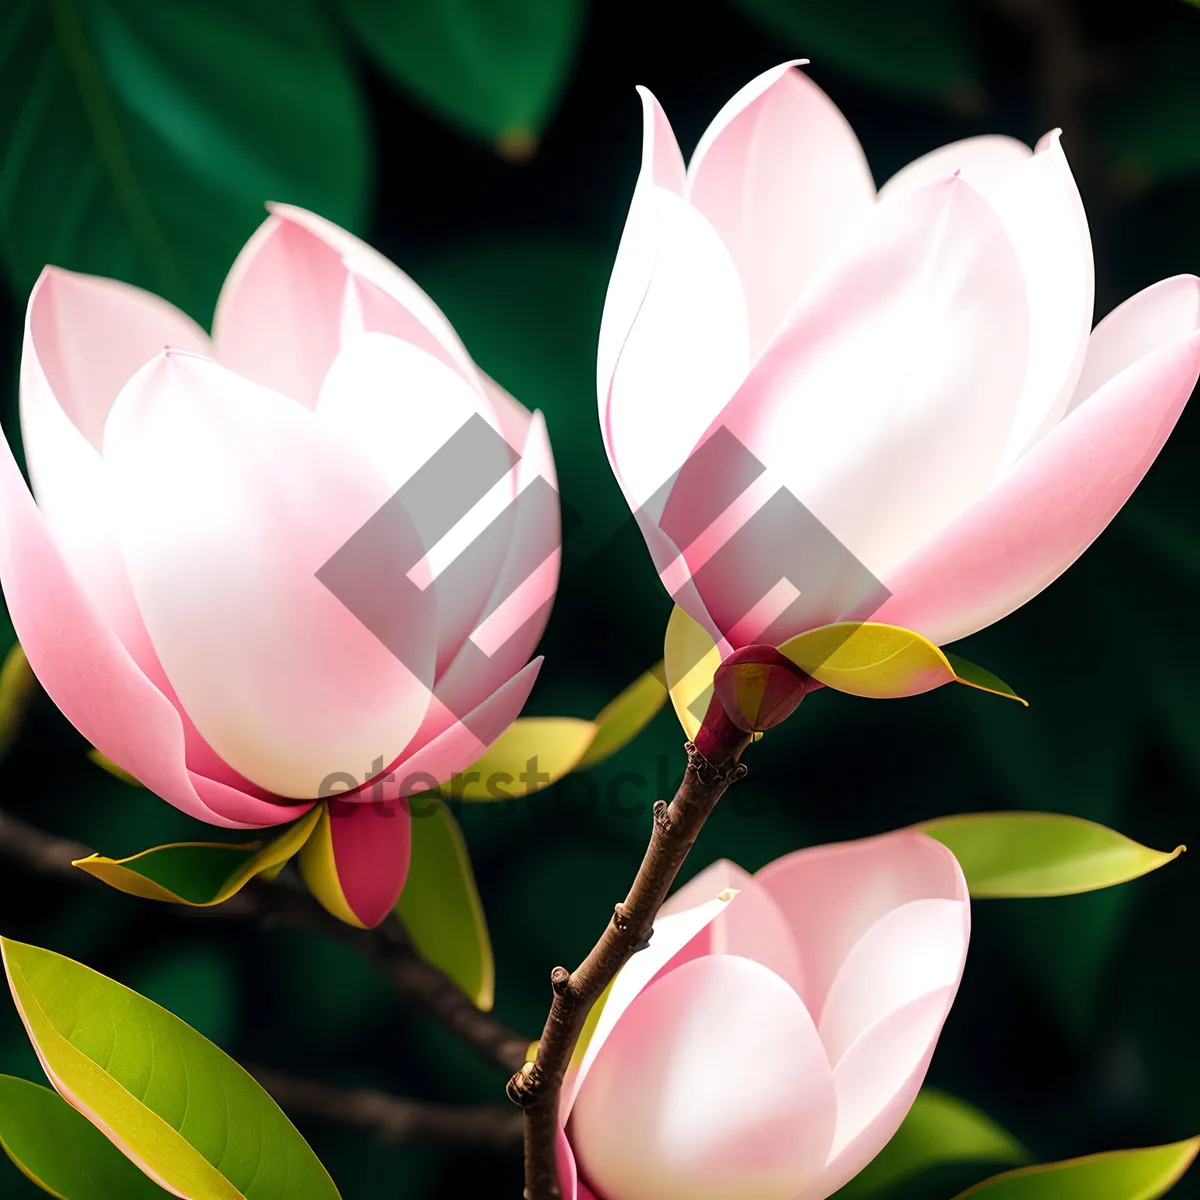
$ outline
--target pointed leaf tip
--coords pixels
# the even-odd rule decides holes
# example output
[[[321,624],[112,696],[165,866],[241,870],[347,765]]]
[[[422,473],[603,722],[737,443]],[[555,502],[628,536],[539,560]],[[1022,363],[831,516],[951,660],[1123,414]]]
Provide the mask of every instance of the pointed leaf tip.
[[[412,801],[413,854],[407,882],[394,911],[408,932],[418,952],[459,986],[482,1011],[490,1011],[494,1002],[495,966],[488,928],[465,841],[453,815],[444,801],[430,795]]]
[[[316,807],[267,842],[229,843],[209,842],[177,843],[149,849],[119,860],[96,854],[75,861],[71,864],[120,891],[146,899],[204,908],[225,902],[258,875],[273,876],[301,849],[314,831],[320,812]]]
[[[948,847],[958,859],[974,898],[1033,898],[1076,894],[1128,882],[1174,861],[1187,848],[1181,845],[1169,852],[1156,851],[1102,825],[1078,817],[1038,812],[996,812],[948,816],[923,823],[916,827]]]
[[[1175,1143],[1142,1149],[1105,1152],[1065,1161],[1018,1168],[988,1179],[959,1194],[954,1200],[982,1197],[986,1200],[1053,1200],[1076,1196],[1083,1200],[1156,1200],[1170,1190],[1188,1170],[1200,1149],[1199,1137]]]
[[[287,1179],[290,1194],[310,1200],[340,1200],[334,1184],[303,1138],[263,1088],[231,1058],[173,1014],[111,979],[57,953],[8,939],[0,939],[0,950],[17,1009],[54,1089],[109,1139],[137,1167],[174,1194],[198,1200],[279,1200],[278,1180]],[[171,1046],[171,1055],[152,1054],[160,1046]]]

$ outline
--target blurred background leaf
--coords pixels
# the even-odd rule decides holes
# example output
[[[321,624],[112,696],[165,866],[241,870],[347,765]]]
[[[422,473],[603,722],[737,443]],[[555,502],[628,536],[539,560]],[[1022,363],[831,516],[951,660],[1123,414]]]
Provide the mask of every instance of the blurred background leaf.
[[[826,63],[854,79],[900,94],[957,106],[977,107],[980,102],[978,69],[963,6],[952,0],[912,0],[902,5],[883,0],[735,0],[733,5],[777,40],[784,52]]]
[[[1135,185],[1200,171],[1200,138],[1195,133],[1200,124],[1200,16],[1181,10],[1167,27],[1155,31],[1133,46],[1124,81],[1107,102],[1102,116],[1101,132],[1118,174]]]
[[[566,83],[584,21],[584,0],[370,0],[340,0],[342,11],[365,51],[434,111],[469,134],[492,143],[501,154],[518,160],[531,154]]]
[[[354,229],[363,220],[369,169],[365,112],[355,78],[318,0],[295,0],[283,10],[269,0],[205,0],[203,4],[163,5],[151,0],[12,0],[0,20],[0,146],[5,147],[0,204],[0,235],[7,267],[18,294],[25,295],[45,263],[133,282],[168,298],[207,325],[221,280],[240,246],[264,216],[264,200],[286,201],[312,208]]]
[[[526,404],[545,411],[567,510],[563,584],[543,646],[547,660],[528,713],[589,719],[661,655],[669,604],[609,470],[597,430],[593,358],[607,278],[638,166],[641,132],[634,84],[652,87],[688,151],[729,96],[758,72],[797,54],[852,122],[880,182],[917,154],[962,137],[999,131],[1032,142],[1059,119],[1043,109],[1041,50],[997,5],[928,0],[888,8],[876,0],[699,0],[686,13],[629,0],[581,5],[453,0],[357,7],[379,22],[428,21],[420,38],[468,26],[485,49],[483,75],[461,82],[473,59],[425,41],[441,101],[422,91],[340,0],[278,6],[262,0],[167,6],[136,0],[12,0],[0,10],[0,245],[13,287],[0,301],[0,377],[12,386],[1,407],[11,441],[22,307],[44,261],[110,274],[161,290],[206,322],[221,279],[270,198],[296,201],[363,232],[442,304],[480,364]],[[753,749],[750,776],[718,807],[685,872],[725,854],[752,870],[799,846],[869,834],[955,812],[1030,808],[1088,817],[1149,846],[1200,845],[1200,651],[1193,616],[1200,606],[1200,418],[1188,411],[1133,501],[1077,565],[1033,602],[960,648],[1011,683],[1031,709],[949,687],[897,706],[819,692]],[[1156,1146],[1200,1129],[1200,960],[1193,952],[1198,895],[1192,854],[1141,880],[1088,895],[975,904],[972,957],[930,1074],[932,1085],[969,1098],[1044,1162],[1103,1147]],[[53,947],[176,1000],[234,1056],[339,1082],[445,1101],[499,1102],[504,1080],[426,1019],[395,1009],[388,986],[350,951],[302,931],[202,926],[107,888],[85,893],[8,868],[0,876],[3,933]],[[669,706],[613,757],[526,800],[464,807],[460,816],[495,948],[497,1015],[532,1037],[546,1014],[549,967],[581,957],[623,893],[644,846],[652,802],[670,793],[684,763],[679,725]],[[1197,146],[1195,8],[1178,0],[1053,0],[1107,65],[1064,146],[1092,146],[1080,183],[1096,242],[1098,316],[1155,279],[1200,268],[1200,173],[1186,165]],[[39,694],[0,775],[8,809],[115,855],[210,833],[142,789],[126,786],[86,760],[87,746]],[[347,1200],[520,1193],[518,1161],[457,1150],[385,1147],[356,1132],[304,1126]],[[131,225],[102,163],[54,20],[74,13],[183,286],[170,283]],[[986,1174],[979,1164],[955,1164],[895,1188],[895,1200],[947,1197]],[[15,1013],[0,1010],[0,1070],[41,1077]],[[537,154],[519,163],[492,150],[515,113],[540,140]],[[0,1195],[39,1195],[0,1161]],[[1200,1197],[1200,1177],[1186,1176],[1171,1197]],[[539,35],[516,37],[531,17]]]

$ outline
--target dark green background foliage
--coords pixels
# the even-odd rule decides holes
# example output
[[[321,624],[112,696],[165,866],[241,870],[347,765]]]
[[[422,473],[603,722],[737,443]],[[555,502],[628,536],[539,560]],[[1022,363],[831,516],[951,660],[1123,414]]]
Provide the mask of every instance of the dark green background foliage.
[[[418,279],[450,315],[480,363],[527,404],[545,410],[573,525],[534,712],[589,715],[659,656],[668,606],[606,466],[594,418],[593,355],[604,288],[638,162],[641,129],[633,85],[645,82],[662,98],[686,149],[731,92],[764,67],[800,54],[854,123],[880,181],[913,156],[958,137],[999,130],[1030,141],[1060,123],[1092,218],[1098,271],[1097,314],[1162,276],[1200,268],[1200,12],[1178,0],[1149,2],[768,0],[682,6],[636,0],[290,0],[191,0],[6,0],[0,11],[0,250],[11,286],[0,302],[6,432],[15,439],[16,362],[24,297],[44,261],[122,277],[162,292],[207,322],[222,274],[270,198],[308,205],[364,234]],[[724,854],[752,869],[799,845],[866,834],[951,811],[1016,806],[1088,815],[1158,848],[1200,841],[1200,650],[1195,619],[1200,598],[1200,413],[1188,413],[1132,504],[1077,566],[1025,609],[962,647],[1029,698],[1029,711],[959,687],[897,704],[818,694],[751,752],[751,775],[706,829],[688,871]],[[1200,879],[1190,856],[1132,885],[1065,900],[977,903],[971,960],[930,1079],[987,1109],[1044,1159],[1200,1133],[1200,962],[1195,951]],[[393,1006],[387,988],[350,954],[308,935],[185,921],[149,902],[35,879],[5,866],[0,921],[4,934],[77,956],[161,1001],[240,1059],[446,1101],[499,1100],[503,1080],[435,1027]],[[649,804],[670,788],[682,765],[681,735],[669,711],[619,757],[528,802],[475,808],[463,817],[497,949],[497,1012],[531,1036],[541,1026],[551,965],[578,960],[623,892],[646,839]],[[47,827],[121,855],[196,829],[185,817],[92,767],[69,725],[43,699],[2,772],[3,804]],[[305,1128],[348,1199],[520,1194],[517,1160],[380,1145],[335,1129]],[[0,1004],[0,1070],[40,1077],[14,1011]],[[1036,14],[1073,11],[1086,63]],[[3,1161],[0,1192],[33,1194]],[[955,1181],[923,1182],[914,1195],[949,1195]],[[1084,65],[1087,87],[1063,90],[1064,73]],[[1174,1194],[1200,1197],[1200,1176]]]

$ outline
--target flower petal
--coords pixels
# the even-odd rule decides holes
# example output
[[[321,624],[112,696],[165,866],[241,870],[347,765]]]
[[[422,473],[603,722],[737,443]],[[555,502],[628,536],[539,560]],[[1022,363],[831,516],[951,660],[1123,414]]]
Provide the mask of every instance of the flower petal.
[[[169,700],[146,678],[83,591],[54,542],[24,482],[6,440],[0,448],[0,579],[11,619],[30,664],[46,692],[86,740],[160,796],[195,818],[219,826],[244,828],[281,823],[301,814],[307,806],[274,805],[244,795],[229,786],[189,776],[184,760],[184,735],[180,716]],[[198,796],[199,785],[209,790]]]
[[[58,547],[86,594],[141,668],[156,684],[161,673],[135,603],[114,532],[110,498],[100,450],[105,422],[117,394],[137,371],[167,346],[204,353],[212,348],[205,333],[180,311],[154,295],[122,283],[46,267],[30,295],[21,365],[21,426],[27,466],[39,508]]]
[[[1196,281],[1188,277],[1143,291],[1116,310],[1093,334],[1080,386],[1097,388],[1018,461],[1006,476],[887,579],[892,595],[874,617],[915,629],[942,645],[982,629],[1030,600],[1070,566],[1116,515],[1149,469],[1182,411],[1200,373],[1200,324],[1186,325],[1197,318]]]
[[[992,203],[1012,238],[1026,280],[1030,310],[1030,347],[1024,390],[1008,443],[1006,462],[1011,462],[1061,417],[1071,397],[1083,360],[1092,319],[1095,280],[1091,240],[1083,205],[1060,143],[1060,131],[1055,130],[1040,140],[1035,153],[1016,140],[997,136],[971,138],[942,147],[904,167],[880,192],[883,198],[948,172],[958,171]]]
[[[719,860],[706,868],[668,899],[660,911],[660,916],[682,911],[718,897],[728,897],[727,908],[713,919],[707,930],[707,952],[714,954],[733,954],[754,960],[771,969],[800,993],[803,989],[803,979],[798,950],[785,917],[768,893],[751,876],[729,860]]]
[[[988,488],[998,468],[1023,382],[1028,321],[1021,267],[999,218],[973,188],[952,176],[897,195],[879,206],[876,221],[854,250],[812,284],[717,422],[769,469],[766,478],[777,489],[782,484],[802,509],[794,515],[773,514],[783,491],[764,491],[760,510],[768,524],[754,535],[736,534],[705,564],[691,563],[693,575],[710,616],[727,636],[764,599],[763,564],[798,562],[809,577],[788,579],[798,595],[775,620],[769,640],[774,644],[863,603],[864,567],[877,580]],[[832,559],[825,545],[808,545],[814,538],[836,538],[842,552]]]
[[[380,333],[361,333],[348,339],[327,373],[316,408],[317,418],[335,429],[373,463],[392,491],[385,519],[390,526],[392,512],[410,521],[425,552],[417,556],[433,579],[425,579],[426,602],[437,617],[438,668],[442,670],[476,623],[507,553],[512,534],[514,482],[509,476],[515,455],[498,430],[490,403],[454,370],[414,345]],[[455,509],[432,484],[434,476],[458,478],[463,503]],[[479,436],[471,437],[467,427],[472,418],[482,418]],[[423,586],[413,580],[407,589]]]
[[[882,917],[904,905],[923,899],[967,900],[968,892],[960,867],[951,853],[933,839],[911,831],[903,830],[876,837],[811,848],[782,857],[759,871],[754,878],[777,903],[789,924],[798,947],[804,974],[803,998],[813,1016],[820,1022],[834,981],[855,945]]]
[[[683,192],[685,177],[684,162],[669,122],[657,99],[647,89],[639,87],[638,92],[642,107],[643,133],[641,166],[610,278],[603,308],[597,353],[597,389],[601,429],[606,430],[612,378],[623,346],[649,287],[656,251],[655,189],[665,188],[679,196]]]
[[[655,253],[648,287],[618,355],[602,415],[602,428],[611,462],[630,506],[636,511],[656,499],[665,500],[665,486],[685,462],[702,434],[734,393],[750,365],[746,307],[736,269],[718,234],[699,212],[670,191],[657,186],[641,202],[652,225]]]
[[[1085,362],[1071,402],[1071,409],[1076,408],[1121,372],[1174,339],[1181,338],[1200,330],[1200,279],[1193,275],[1178,275],[1152,285],[1117,307],[1099,323],[1089,340]]]
[[[272,215],[262,224],[238,255],[221,290],[214,316],[214,337],[217,357],[223,365],[250,380],[288,396],[311,409],[316,403],[321,383],[338,350],[347,271],[338,253],[293,223]]]
[[[273,216],[305,232],[338,255],[355,283],[368,282],[390,302],[387,312],[369,297],[365,300],[364,329],[400,337],[457,366],[469,382],[478,382],[477,370],[458,336],[443,313],[414,281],[375,249],[337,225],[309,211],[285,204],[272,203],[267,206]]]
[[[406,802],[377,800],[373,803],[351,803],[334,797],[325,805],[316,829],[300,851],[299,866],[311,891],[332,914],[349,924],[370,929],[382,922],[399,900],[409,869],[411,846],[411,816]]]
[[[1015,139],[1000,135],[986,135],[960,140],[940,147],[912,161],[890,178],[879,191],[879,200],[884,200],[905,189],[914,187],[959,171],[974,186],[986,194],[990,188],[1005,184],[1017,170],[1031,158],[1033,152],[1027,145]]]
[[[451,723],[430,741],[423,740],[425,727],[415,736],[385,779],[387,797],[402,796],[433,789],[476,761],[517,718],[537,678],[543,659],[539,657],[530,662],[469,713]]]
[[[628,1200],[792,1200],[821,1173],[832,1141],[837,1114],[831,1074],[812,1020],[797,994],[770,970],[745,958],[718,954],[682,965],[645,990],[630,1006],[602,1050],[574,1105],[570,1133],[581,1169],[602,1194]]]
[[[875,1023],[845,1052],[833,1073],[837,1104],[837,1128],[828,1163],[818,1193],[828,1197],[861,1170],[885,1146],[902,1123],[917,1096],[954,997],[953,986],[921,996]]]
[[[629,1006],[651,982],[700,954],[707,954],[708,942],[705,936],[709,924],[722,913],[728,903],[727,899],[713,898],[702,904],[658,917],[650,944],[627,962],[611,984],[601,1012],[577,1068],[568,1072],[562,1092],[560,1116],[566,1122],[582,1084],[590,1071],[600,1050]]]
[[[120,538],[138,604],[167,676],[203,736],[234,769],[275,794],[312,799],[330,774],[368,778],[396,758],[423,719],[432,681],[431,618],[418,601],[394,602],[400,591],[389,579],[420,559],[413,532],[398,525],[380,557],[372,588],[397,610],[390,618],[404,640],[402,662],[316,578],[316,571],[387,499],[387,485],[363,458],[301,407],[202,358],[172,353],[156,360],[136,376],[116,403],[107,428],[105,452],[119,504]]]
[[[746,85],[723,108],[701,138],[688,169],[688,199],[717,229],[737,264],[749,311],[751,358],[758,355],[820,266],[841,248],[869,217],[877,196],[867,160],[848,122],[825,93],[796,67],[800,60],[768,70]]]
[[[831,986],[822,1011],[819,1030],[831,1063],[836,1066],[849,1048],[872,1024],[927,993],[958,985],[966,959],[970,922],[969,904],[964,901],[931,899],[913,901],[887,913],[858,941],[843,962]]]

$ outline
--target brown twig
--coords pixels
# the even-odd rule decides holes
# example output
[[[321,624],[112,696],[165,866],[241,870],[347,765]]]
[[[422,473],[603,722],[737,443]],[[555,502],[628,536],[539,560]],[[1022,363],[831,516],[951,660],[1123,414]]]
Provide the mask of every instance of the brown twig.
[[[509,1072],[524,1062],[530,1041],[479,1009],[450,979],[422,958],[413,947],[402,925],[393,916],[373,930],[353,928],[325,911],[309,892],[283,878],[272,883],[256,879],[224,903],[207,908],[166,905],[175,914],[201,917],[252,919],[267,927],[302,927],[312,929],[354,950],[384,974],[402,1001],[428,1014],[465,1041],[487,1061]],[[94,879],[71,865],[72,861],[90,855],[89,847],[47,833],[10,814],[0,812],[0,856],[34,871],[82,883],[95,883]]]
[[[344,1089],[267,1068],[249,1067],[250,1071],[288,1114],[356,1128],[375,1134],[380,1140],[393,1145],[428,1142],[501,1151],[510,1151],[522,1143],[522,1116],[510,1108],[495,1106],[461,1107],[409,1100],[371,1089]]]
[[[633,954],[648,944],[656,915],[704,823],[725,790],[747,770],[737,760],[751,737],[730,728],[718,751],[706,744],[707,757],[691,743],[687,744],[688,764],[684,778],[671,804],[661,801],[655,805],[650,843],[626,899],[615,906],[614,913],[598,942],[574,973],[560,966],[551,972],[553,999],[534,1062],[525,1064],[510,1080],[508,1094],[525,1112],[525,1200],[556,1200],[559,1196],[556,1161],[559,1099],[565,1072],[589,1011],[606,987]]]

